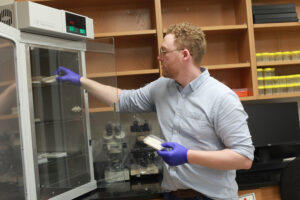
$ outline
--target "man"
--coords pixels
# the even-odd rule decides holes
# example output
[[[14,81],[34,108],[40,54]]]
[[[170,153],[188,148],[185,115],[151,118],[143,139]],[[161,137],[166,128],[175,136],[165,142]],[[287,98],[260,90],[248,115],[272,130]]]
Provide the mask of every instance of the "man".
[[[82,86],[89,92],[108,104],[119,102],[121,111],[130,112],[139,112],[156,111],[159,123],[163,134],[167,142],[162,145],[168,149],[157,152],[165,161],[162,187],[171,192],[165,194],[165,199],[216,199],[237,200],[237,184],[235,180],[235,169],[249,169],[252,164],[254,149],[247,123],[247,115],[244,110],[237,95],[233,91],[223,84],[211,77],[207,69],[200,67],[200,63],[206,51],[205,35],[199,27],[186,23],[172,25],[169,27],[163,40],[158,59],[162,65],[162,77],[137,90],[118,90],[118,95],[113,87],[103,85],[78,75],[64,68],[58,68],[66,74],[57,78],[58,81],[69,81]],[[186,194],[191,194],[190,198],[185,198]]]

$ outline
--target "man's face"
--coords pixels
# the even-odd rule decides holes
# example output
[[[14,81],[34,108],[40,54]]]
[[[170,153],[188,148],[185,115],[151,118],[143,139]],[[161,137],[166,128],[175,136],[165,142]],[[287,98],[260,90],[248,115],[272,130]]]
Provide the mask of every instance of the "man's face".
[[[179,71],[178,72],[180,65],[180,59],[181,51],[177,49],[177,48],[174,43],[175,38],[174,34],[167,34],[164,38],[162,43],[160,51],[160,55],[158,56],[158,60],[161,62],[162,66],[162,75],[169,78],[176,79],[177,76]]]

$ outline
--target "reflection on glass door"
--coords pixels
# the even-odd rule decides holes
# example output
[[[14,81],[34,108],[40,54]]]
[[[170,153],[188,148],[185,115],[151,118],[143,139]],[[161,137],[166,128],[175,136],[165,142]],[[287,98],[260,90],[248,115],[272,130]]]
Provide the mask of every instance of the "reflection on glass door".
[[[30,47],[30,54],[33,102],[37,155],[41,199],[47,199],[89,182],[90,180],[90,170],[84,109],[83,94],[81,88],[67,83],[56,83],[56,77],[52,77],[59,66],[63,66],[68,68],[75,72],[80,73],[80,51],[64,51],[60,50],[36,47]]]
[[[116,183],[124,182],[129,180],[129,170],[126,166],[128,158],[127,135],[121,125],[119,112],[114,112],[118,105],[107,105],[91,95],[89,95],[89,107],[91,123],[91,132],[93,143],[93,157],[95,174],[95,178],[97,181],[97,186],[101,188],[109,186],[117,190],[121,188],[114,184]],[[92,79],[97,82],[117,88],[117,76],[115,58],[116,56],[114,39],[109,37],[110,38],[97,38],[97,40],[87,42],[87,50],[85,55],[86,59],[86,63],[87,77]],[[118,90],[115,88],[115,95],[118,96]]]
[[[0,200],[6,200],[25,199],[22,162],[20,140],[19,117],[17,103],[16,81],[15,74],[15,47],[14,43],[7,39],[0,37],[0,111]]]

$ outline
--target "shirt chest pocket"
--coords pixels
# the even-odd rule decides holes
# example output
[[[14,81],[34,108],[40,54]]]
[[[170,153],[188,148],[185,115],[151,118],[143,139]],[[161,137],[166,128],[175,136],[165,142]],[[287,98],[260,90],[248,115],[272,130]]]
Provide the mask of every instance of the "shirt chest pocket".
[[[185,134],[189,135],[198,139],[202,139],[204,138],[211,137],[213,130],[213,129],[209,121],[209,120],[205,114],[206,113],[198,112],[187,112],[182,116],[181,125],[181,131]]]

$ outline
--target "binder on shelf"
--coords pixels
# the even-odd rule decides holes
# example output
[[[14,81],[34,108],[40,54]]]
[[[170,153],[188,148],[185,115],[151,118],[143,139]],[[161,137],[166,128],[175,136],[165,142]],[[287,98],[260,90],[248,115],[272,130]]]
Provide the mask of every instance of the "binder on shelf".
[[[273,23],[288,22],[298,22],[298,18],[271,18],[269,19],[259,19],[255,20],[255,24],[269,23]]]
[[[271,5],[252,5],[253,15],[260,14],[264,14],[281,13],[291,13],[296,12],[296,8],[295,4],[275,4]]]
[[[298,22],[298,20],[297,13],[282,13],[280,14],[270,14],[258,15],[254,15],[254,22],[257,23],[270,23],[287,22]]]
[[[270,23],[289,22],[298,22],[299,20],[297,16],[296,8],[295,4],[273,4],[269,5],[254,5],[252,6],[253,10],[253,20],[255,24],[262,23]]]
[[[295,18],[299,19],[297,17],[297,13],[279,13],[281,14],[277,13],[279,14],[259,14],[254,16],[254,18],[255,20],[260,19],[267,19],[282,18]]]

